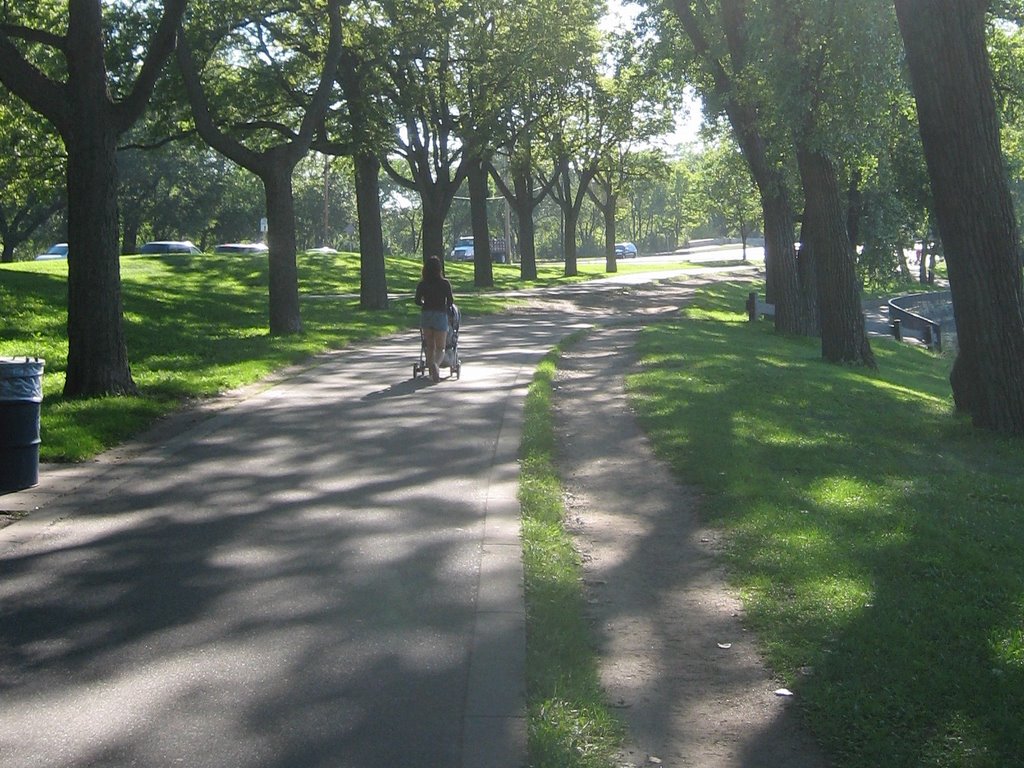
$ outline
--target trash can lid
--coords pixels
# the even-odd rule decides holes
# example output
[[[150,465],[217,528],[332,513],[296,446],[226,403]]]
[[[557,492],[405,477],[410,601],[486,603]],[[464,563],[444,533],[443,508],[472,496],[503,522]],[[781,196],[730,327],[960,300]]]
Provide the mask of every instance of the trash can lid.
[[[42,358],[16,357],[0,357],[0,400],[11,401],[23,401],[40,402],[42,398],[42,376],[45,362]]]

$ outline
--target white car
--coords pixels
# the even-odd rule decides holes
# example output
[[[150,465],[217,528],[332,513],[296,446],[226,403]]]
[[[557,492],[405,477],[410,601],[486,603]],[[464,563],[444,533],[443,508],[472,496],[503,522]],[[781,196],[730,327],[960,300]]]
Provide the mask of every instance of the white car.
[[[57,243],[50,247],[46,252],[35,257],[35,260],[51,260],[66,259],[68,252],[68,243]]]
[[[614,249],[616,258],[634,258],[638,256],[638,251],[636,246],[632,242],[615,243]]]
[[[450,254],[450,260],[455,261],[472,261],[475,255],[474,244],[474,238],[471,236],[459,237]]]

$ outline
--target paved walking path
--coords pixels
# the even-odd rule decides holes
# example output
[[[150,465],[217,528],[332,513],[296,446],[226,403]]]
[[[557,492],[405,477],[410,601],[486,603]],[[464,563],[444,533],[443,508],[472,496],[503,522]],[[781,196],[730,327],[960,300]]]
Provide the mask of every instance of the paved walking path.
[[[522,766],[525,752],[523,688],[524,622],[516,483],[521,405],[537,360],[572,327],[549,320],[496,317],[464,328],[462,380],[433,384],[409,378],[420,344],[412,334],[332,355],[190,425],[83,466],[43,471],[39,490],[0,497],[3,510],[46,502],[42,509],[0,531],[0,759],[5,768],[155,766],[215,767]]]
[[[622,296],[645,277],[547,291],[546,305],[533,311],[467,322],[462,332],[462,379],[434,384],[409,378],[420,346],[415,333],[341,352],[193,412],[178,415],[138,440],[83,465],[43,468],[39,488],[0,497],[0,510],[32,513],[0,531],[0,752],[4,768],[59,768],[186,765],[192,768],[359,766],[518,768],[525,763],[524,678],[524,616],[516,484],[522,402],[537,361],[567,333],[615,315]]]
[[[157,767],[295,768],[364,766],[519,768],[525,764],[524,631],[516,465],[523,400],[536,363],[557,341],[578,328],[676,311],[682,299],[678,287],[647,287],[636,276],[560,289],[514,315],[467,321],[462,334],[463,377],[435,385],[410,378],[419,340],[413,333],[333,354],[198,412],[179,415],[143,438],[82,466],[44,469],[39,489],[0,497],[0,510],[40,507],[27,518],[0,530],[0,754],[4,768]]]

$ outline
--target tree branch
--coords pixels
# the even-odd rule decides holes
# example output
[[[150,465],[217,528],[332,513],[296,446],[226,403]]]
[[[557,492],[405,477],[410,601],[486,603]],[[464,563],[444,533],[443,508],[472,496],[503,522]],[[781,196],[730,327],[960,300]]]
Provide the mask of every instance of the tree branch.
[[[66,52],[66,40],[63,36],[59,36],[44,30],[19,25],[0,23],[0,33],[7,37],[37,43],[54,48],[64,53]]]
[[[164,11],[157,29],[151,39],[142,67],[131,91],[125,99],[114,108],[119,132],[123,132],[136,122],[144,111],[151,97],[157,81],[168,59],[174,50],[177,36],[188,0],[164,0]]]
[[[69,100],[65,96],[65,90],[63,85],[50,79],[25,59],[4,31],[0,28],[0,82],[15,95],[52,123],[63,136],[70,126]]]

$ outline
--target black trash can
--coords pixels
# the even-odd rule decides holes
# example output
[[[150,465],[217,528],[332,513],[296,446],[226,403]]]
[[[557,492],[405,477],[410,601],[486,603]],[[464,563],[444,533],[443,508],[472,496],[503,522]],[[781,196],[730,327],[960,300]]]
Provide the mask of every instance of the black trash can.
[[[40,406],[42,399],[42,379],[44,360],[37,358],[0,358],[0,494],[30,488],[38,483],[40,431]]]

